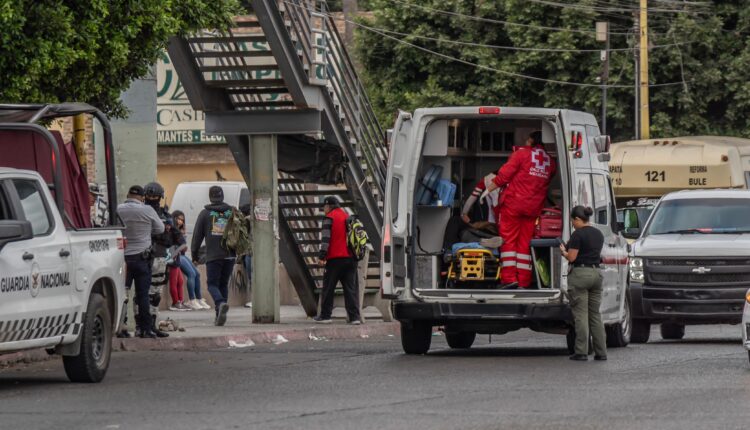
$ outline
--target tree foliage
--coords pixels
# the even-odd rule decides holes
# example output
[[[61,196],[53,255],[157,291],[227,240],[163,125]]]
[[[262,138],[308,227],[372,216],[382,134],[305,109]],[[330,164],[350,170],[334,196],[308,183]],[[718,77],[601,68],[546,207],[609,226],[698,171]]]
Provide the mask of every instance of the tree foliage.
[[[225,28],[230,22],[231,17],[240,11],[238,0],[139,0],[121,1],[99,0],[0,0],[0,76],[4,77],[0,89],[0,102],[55,102],[76,101],[90,103],[111,116],[124,117],[127,112],[119,100],[120,93],[129,87],[132,80],[147,75],[171,36],[205,28]]]
[[[574,50],[598,50],[604,48],[593,33],[596,21],[609,20],[613,22],[611,48],[635,48],[632,17],[624,13],[603,13],[590,6],[623,5],[622,1],[566,0],[576,7],[565,7],[523,0],[371,0],[374,17],[361,24],[408,35],[393,35],[400,42],[360,27],[357,36],[357,53],[370,94],[381,121],[390,124],[397,109],[409,110],[425,106],[493,104],[511,106],[541,106],[584,110],[601,117],[602,89],[538,81],[511,75],[518,74],[545,79],[598,85],[602,67],[599,52],[578,52]],[[750,2],[739,0],[713,0],[707,9],[682,13],[650,12],[650,79],[652,84],[679,83],[675,85],[652,87],[650,100],[652,136],[714,134],[750,137],[750,85],[747,78],[750,67]],[[623,85],[608,89],[608,132],[617,140],[633,138],[634,129],[634,50],[611,52],[610,85]],[[572,49],[572,52],[542,52],[530,50],[506,50],[474,45],[458,45],[450,41],[473,44],[534,48]],[[402,43],[407,42],[466,62],[452,61]],[[499,24],[488,20],[505,21],[512,24]],[[451,16],[434,10],[455,12]],[[563,31],[539,27],[567,28]],[[663,6],[677,2],[658,2]],[[457,14],[481,18],[472,19]]]

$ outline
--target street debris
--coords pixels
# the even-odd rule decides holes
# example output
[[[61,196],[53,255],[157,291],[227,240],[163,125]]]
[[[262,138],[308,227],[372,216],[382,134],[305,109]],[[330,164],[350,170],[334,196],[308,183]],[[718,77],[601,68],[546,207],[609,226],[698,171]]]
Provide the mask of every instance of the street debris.
[[[369,335],[365,334],[363,334],[359,336],[361,337],[359,338],[365,339],[369,338]]]
[[[178,322],[168,317],[166,320],[163,320],[158,323],[158,328],[163,331],[177,331],[184,332],[186,328],[180,327]]]
[[[229,340],[229,347],[232,348],[242,348],[251,347],[255,345],[253,341],[249,339],[242,343],[233,340]]]
[[[317,336],[312,333],[309,333],[308,338],[313,341],[328,341],[328,339],[324,336]]]
[[[283,335],[278,334],[275,339],[272,340],[272,343],[276,344],[274,345],[278,345],[289,342],[288,341],[288,340],[282,336]]]

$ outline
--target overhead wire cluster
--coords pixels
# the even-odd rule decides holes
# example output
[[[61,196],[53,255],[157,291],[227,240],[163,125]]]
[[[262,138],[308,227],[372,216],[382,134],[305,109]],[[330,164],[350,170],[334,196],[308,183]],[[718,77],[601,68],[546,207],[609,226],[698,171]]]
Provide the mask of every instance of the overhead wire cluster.
[[[563,52],[583,53],[590,52],[601,52],[601,49],[561,48],[505,46],[440,38],[396,31],[369,25],[317,10],[315,11],[300,3],[288,0],[283,0],[287,5],[320,13],[339,21],[345,22],[388,40],[446,60],[497,73],[516,78],[561,85],[581,87],[604,88],[632,88],[633,85],[588,83],[567,81],[538,77],[496,68],[486,65],[466,60],[414,43],[415,39],[444,44],[478,47],[510,51]],[[386,0],[392,3],[411,8],[445,16],[510,27],[530,28],[552,32],[568,32],[594,36],[597,31],[521,23],[466,14],[458,12],[438,9],[404,0]],[[620,18],[633,18],[624,13],[636,13],[640,10],[633,3],[622,0],[599,0],[589,4],[576,3],[548,0],[526,0],[534,3],[556,8],[571,9],[592,12],[598,15],[613,14]],[[663,4],[663,7],[649,8],[648,13],[671,14],[679,13],[702,14],[708,13],[710,4],[706,2],[670,0],[651,0],[652,3]],[[668,34],[674,42],[650,46],[650,49],[676,48],[693,43],[692,41],[677,41],[674,34]],[[649,84],[650,88],[681,85],[688,89],[683,70],[683,80],[676,82]],[[627,31],[609,31],[610,35],[633,37],[635,32],[631,29]],[[635,46],[610,49],[611,52],[631,52],[637,50]],[[696,8],[690,11],[687,7]],[[656,35],[668,35],[664,33]]]

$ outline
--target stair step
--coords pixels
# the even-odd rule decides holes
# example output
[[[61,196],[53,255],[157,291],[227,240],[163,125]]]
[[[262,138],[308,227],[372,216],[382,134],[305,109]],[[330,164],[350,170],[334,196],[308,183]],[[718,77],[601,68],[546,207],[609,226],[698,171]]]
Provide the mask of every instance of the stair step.
[[[320,240],[314,239],[307,239],[303,240],[298,240],[296,241],[298,245],[316,245],[320,244]]]
[[[348,194],[348,191],[344,189],[336,189],[334,190],[319,190],[283,191],[279,191],[279,196],[316,196],[339,195],[344,195]]]
[[[279,184],[304,184],[305,182],[306,181],[296,178],[279,178],[278,181]]]
[[[272,70],[278,70],[278,64],[263,64],[241,65],[230,65],[208,66],[199,66],[199,70],[203,72],[242,72],[249,71]]]
[[[321,208],[321,203],[279,203],[279,207],[283,209],[317,209]],[[352,207],[354,204],[350,201],[346,201],[339,204],[343,207]]]
[[[272,51],[268,50],[252,50],[254,51],[246,50],[231,50],[229,51],[210,51],[194,52],[193,56],[197,58],[222,58],[245,57],[273,57]]]
[[[277,87],[253,88],[244,88],[240,89],[234,88],[226,90],[226,93],[234,95],[253,95],[276,94],[285,94],[289,92],[287,88],[283,86]]]
[[[290,227],[293,233],[318,233],[322,230],[321,229],[320,227],[313,227],[295,228],[291,225]]]
[[[243,20],[235,19],[233,23],[235,27],[240,28],[258,28],[261,26],[260,25],[259,21],[255,20]]]
[[[300,253],[305,257],[316,257],[320,254],[319,253],[318,251],[305,251]]]
[[[253,80],[213,80],[205,82],[211,87],[224,88],[230,88],[234,87],[241,88],[252,88],[275,87],[285,86],[285,83],[283,79],[255,79]]]
[[[291,215],[285,217],[287,221],[322,221],[325,217],[326,216],[320,215]]]
[[[290,100],[275,100],[271,101],[245,102],[237,102],[233,105],[238,108],[244,108],[267,107],[291,107],[295,106],[294,102]]]
[[[213,36],[191,37],[187,39],[187,43],[241,43],[266,42],[267,38],[262,33],[257,35],[217,36]]]

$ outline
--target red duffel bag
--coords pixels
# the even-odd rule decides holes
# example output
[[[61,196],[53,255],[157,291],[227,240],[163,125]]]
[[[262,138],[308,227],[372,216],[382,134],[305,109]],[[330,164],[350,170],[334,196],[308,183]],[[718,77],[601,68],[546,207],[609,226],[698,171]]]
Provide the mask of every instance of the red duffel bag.
[[[543,209],[541,214],[537,220],[535,228],[534,238],[556,238],[562,236],[563,219],[561,210],[554,207],[548,207]]]

